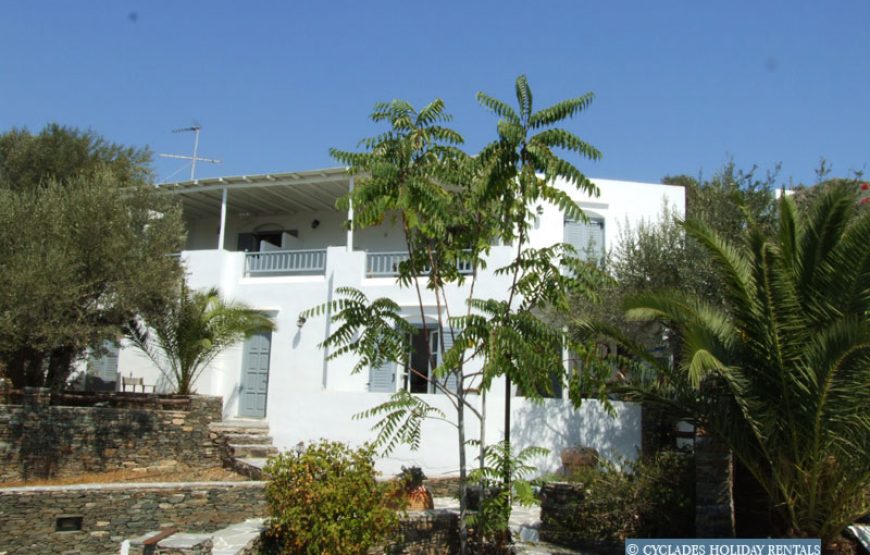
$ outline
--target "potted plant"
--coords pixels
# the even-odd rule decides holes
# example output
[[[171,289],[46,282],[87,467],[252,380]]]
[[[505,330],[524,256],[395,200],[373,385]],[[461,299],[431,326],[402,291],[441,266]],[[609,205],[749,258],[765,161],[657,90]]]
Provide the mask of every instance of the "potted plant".
[[[416,466],[408,467],[403,466],[401,472],[397,477],[406,500],[408,510],[425,510],[434,508],[433,499],[431,493],[423,483],[426,477],[421,468]]]

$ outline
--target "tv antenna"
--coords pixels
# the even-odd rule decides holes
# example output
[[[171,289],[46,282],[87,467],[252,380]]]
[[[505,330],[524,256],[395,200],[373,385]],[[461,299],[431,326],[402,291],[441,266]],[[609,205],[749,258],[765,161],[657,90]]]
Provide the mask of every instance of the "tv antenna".
[[[197,122],[192,126],[183,128],[173,129],[171,133],[193,132],[195,136],[192,156],[172,154],[158,154],[161,158],[168,158],[190,160],[191,162],[190,180],[195,181],[195,173],[197,161],[206,163],[219,164],[223,162],[218,159],[204,158],[198,156],[198,146],[201,127]]]

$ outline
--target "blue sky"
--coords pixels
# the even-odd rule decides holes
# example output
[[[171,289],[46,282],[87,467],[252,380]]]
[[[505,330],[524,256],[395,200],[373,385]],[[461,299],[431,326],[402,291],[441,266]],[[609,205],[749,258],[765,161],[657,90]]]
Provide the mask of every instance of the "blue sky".
[[[359,139],[377,132],[367,117],[374,102],[400,97],[420,106],[439,96],[445,100],[472,153],[494,137],[496,119],[478,106],[473,95],[480,90],[511,101],[515,76],[528,74],[537,107],[593,90],[597,100],[567,127],[604,152],[600,162],[578,161],[578,166],[590,176],[655,182],[667,174],[711,175],[731,157],[739,167],[769,169],[781,161],[780,182],[812,182],[820,157],[825,157],[839,176],[870,166],[870,1],[850,1],[606,2],[572,1],[360,2],[99,1],[5,2],[0,25],[0,131],[19,126],[35,130],[52,121],[95,130],[113,141],[150,147],[156,152],[190,153],[193,136],[169,132],[197,121],[203,126],[200,155],[224,159],[222,166],[199,166],[198,177],[304,170],[336,165],[328,155],[329,147],[354,148]],[[187,177],[178,160],[154,160],[159,179]]]

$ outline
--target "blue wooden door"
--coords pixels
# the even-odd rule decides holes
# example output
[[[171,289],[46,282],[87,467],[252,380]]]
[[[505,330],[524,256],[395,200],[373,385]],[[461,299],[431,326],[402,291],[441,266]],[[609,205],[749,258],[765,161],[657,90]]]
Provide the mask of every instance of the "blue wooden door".
[[[265,417],[267,400],[270,357],[271,332],[254,334],[246,340],[244,346],[242,377],[240,387],[239,416],[257,418]]]

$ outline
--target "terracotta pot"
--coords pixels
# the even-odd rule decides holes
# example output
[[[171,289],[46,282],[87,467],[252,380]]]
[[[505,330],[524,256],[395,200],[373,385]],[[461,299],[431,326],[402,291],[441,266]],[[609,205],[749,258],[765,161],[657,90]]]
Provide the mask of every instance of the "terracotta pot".
[[[431,494],[424,484],[406,491],[407,509],[410,510],[424,510],[433,509],[434,507],[433,499]]]
[[[562,473],[566,476],[585,468],[593,468],[597,466],[599,459],[599,454],[594,448],[582,447],[574,447],[566,448],[561,451]]]

